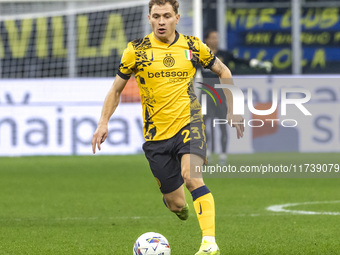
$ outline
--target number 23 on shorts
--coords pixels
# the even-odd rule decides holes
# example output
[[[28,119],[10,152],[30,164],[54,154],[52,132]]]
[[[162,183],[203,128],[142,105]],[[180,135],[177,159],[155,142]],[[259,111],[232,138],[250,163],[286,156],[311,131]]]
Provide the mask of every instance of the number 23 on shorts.
[[[191,140],[190,133],[191,132],[187,129],[186,129],[182,131],[181,135],[184,135],[183,142],[184,143],[185,143]],[[191,131],[194,136],[192,137],[195,139],[201,139],[201,135],[199,131],[199,128],[197,127],[191,127]]]

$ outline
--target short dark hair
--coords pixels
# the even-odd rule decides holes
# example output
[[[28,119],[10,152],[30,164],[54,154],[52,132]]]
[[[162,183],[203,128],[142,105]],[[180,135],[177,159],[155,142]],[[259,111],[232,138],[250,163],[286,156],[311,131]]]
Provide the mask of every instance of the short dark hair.
[[[159,5],[161,6],[167,4],[165,3],[170,3],[171,7],[172,6],[175,13],[176,14],[178,14],[179,4],[177,1],[178,0],[150,0],[149,5],[149,15],[151,12],[151,8],[152,10],[153,5]]]
[[[214,32],[219,32],[215,29],[211,29],[207,30],[204,34],[204,41],[205,41],[209,38],[210,34]]]

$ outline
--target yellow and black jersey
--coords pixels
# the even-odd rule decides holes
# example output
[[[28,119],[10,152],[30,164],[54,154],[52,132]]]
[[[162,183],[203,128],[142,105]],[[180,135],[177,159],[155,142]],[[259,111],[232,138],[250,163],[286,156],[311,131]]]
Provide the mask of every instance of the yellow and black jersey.
[[[141,39],[136,40],[129,43],[123,54],[118,74],[122,79],[129,79],[133,72],[134,73],[138,84],[143,110],[144,127],[143,132],[146,141],[167,139],[172,137],[184,127],[191,122],[202,121],[201,107],[194,92],[193,83],[193,78],[196,72],[196,67],[199,63],[206,68],[210,68],[215,61],[215,57],[208,47],[204,44],[197,37],[183,35],[176,32],[176,37],[173,43],[169,44],[158,41],[152,33]]]

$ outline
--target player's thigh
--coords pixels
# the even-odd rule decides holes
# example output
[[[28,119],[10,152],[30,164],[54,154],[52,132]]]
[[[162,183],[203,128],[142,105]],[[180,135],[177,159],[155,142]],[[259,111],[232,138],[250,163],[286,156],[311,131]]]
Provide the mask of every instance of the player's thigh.
[[[177,152],[180,158],[181,164],[181,170],[183,178],[188,180],[190,179],[190,175],[196,173],[198,168],[200,168],[206,161],[206,148],[205,127],[203,123],[199,121],[194,123],[190,123],[190,125],[185,126],[179,133],[179,135],[176,140]]]
[[[181,175],[181,167],[180,163],[168,150],[170,141],[165,141],[163,142],[148,142],[144,143],[143,148],[145,155],[149,162],[150,168],[159,186],[160,190],[163,194],[167,194],[177,190],[184,183],[183,179]]]

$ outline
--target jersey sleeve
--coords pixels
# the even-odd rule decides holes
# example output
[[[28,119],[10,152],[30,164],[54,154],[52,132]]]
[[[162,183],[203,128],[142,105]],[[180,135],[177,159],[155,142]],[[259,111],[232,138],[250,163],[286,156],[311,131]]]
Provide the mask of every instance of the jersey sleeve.
[[[131,76],[134,70],[135,66],[135,54],[134,49],[131,43],[129,43],[127,47],[124,51],[122,56],[121,61],[118,72],[117,74],[122,78],[126,80],[128,80]]]
[[[199,47],[200,51],[199,56],[199,61],[204,68],[211,68],[211,67],[214,63],[216,59],[215,55],[212,52],[209,47],[200,40],[199,41]]]

